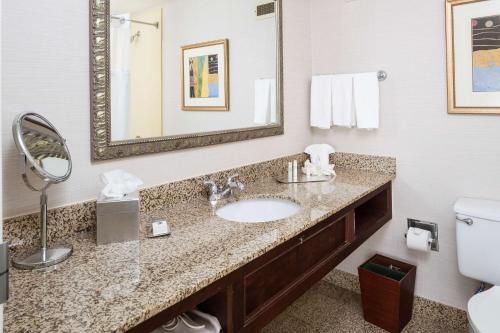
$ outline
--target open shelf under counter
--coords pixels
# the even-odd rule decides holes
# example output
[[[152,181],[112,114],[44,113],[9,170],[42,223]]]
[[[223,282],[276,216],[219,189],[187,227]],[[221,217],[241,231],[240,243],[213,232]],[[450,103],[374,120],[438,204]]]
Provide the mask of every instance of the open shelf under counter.
[[[354,235],[356,238],[365,236],[366,235],[370,236],[389,220],[392,218],[392,195],[391,187],[384,187],[372,193],[370,198],[367,198],[364,202],[359,204],[354,210]]]

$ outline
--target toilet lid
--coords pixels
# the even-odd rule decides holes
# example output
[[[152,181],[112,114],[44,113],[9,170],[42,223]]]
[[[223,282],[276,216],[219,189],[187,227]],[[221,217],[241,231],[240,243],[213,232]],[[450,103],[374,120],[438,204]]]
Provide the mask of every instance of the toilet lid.
[[[496,286],[488,290],[478,294],[471,298],[468,303],[468,314],[470,323],[476,333],[496,333],[499,331],[500,323],[499,311],[500,307],[500,286]]]

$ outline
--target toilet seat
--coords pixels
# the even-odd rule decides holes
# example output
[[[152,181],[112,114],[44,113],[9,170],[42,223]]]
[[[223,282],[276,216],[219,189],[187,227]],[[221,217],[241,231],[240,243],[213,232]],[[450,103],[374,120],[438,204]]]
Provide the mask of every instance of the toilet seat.
[[[500,286],[496,286],[492,288],[476,295],[471,298],[468,303],[468,317],[471,328],[477,333],[495,333],[499,332],[500,324],[499,310],[500,308]]]

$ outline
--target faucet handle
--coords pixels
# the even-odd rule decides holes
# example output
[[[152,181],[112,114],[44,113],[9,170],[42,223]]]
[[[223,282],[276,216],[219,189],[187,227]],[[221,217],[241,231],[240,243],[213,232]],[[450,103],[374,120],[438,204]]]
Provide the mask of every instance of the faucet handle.
[[[238,188],[239,190],[243,191],[245,187],[243,183],[238,180],[239,175],[237,174],[234,175],[229,177],[227,183],[227,185],[234,188]]]
[[[234,183],[232,182],[237,182],[237,180],[239,176],[239,174],[235,174],[233,175],[228,177],[227,184]]]
[[[203,184],[207,187],[211,194],[214,194],[218,192],[218,188],[217,184],[213,181],[211,180],[207,180],[209,181],[204,181]]]

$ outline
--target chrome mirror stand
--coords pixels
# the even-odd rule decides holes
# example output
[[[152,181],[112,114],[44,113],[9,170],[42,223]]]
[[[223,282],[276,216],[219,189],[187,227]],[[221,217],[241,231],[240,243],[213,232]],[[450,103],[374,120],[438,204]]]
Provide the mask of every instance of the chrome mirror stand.
[[[22,177],[26,185],[32,190],[37,192],[41,192],[40,199],[40,249],[31,255],[25,258],[13,258],[12,262],[13,266],[19,269],[35,269],[48,267],[62,262],[71,256],[74,249],[70,246],[65,247],[59,246],[48,248],[47,243],[47,223],[48,217],[47,210],[47,189],[52,183],[44,179],[45,185],[40,188],[37,188],[31,184],[27,176],[27,162],[25,158],[24,162],[25,166],[25,170]]]

